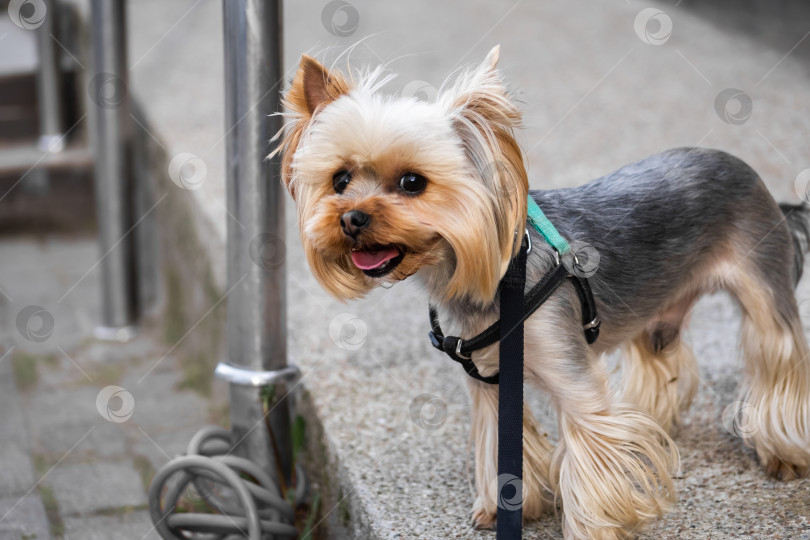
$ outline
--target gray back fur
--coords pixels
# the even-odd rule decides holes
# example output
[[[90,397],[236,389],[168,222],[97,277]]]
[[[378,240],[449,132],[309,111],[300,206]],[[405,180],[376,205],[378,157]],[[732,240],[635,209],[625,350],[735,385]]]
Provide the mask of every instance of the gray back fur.
[[[742,161],[724,152],[697,148],[679,148],[646,158],[577,188],[530,192],[546,215],[565,238],[590,244],[599,254],[598,269],[590,279],[600,314],[609,331],[612,321],[645,320],[654,315],[688,283],[701,262],[723,246],[727,246],[732,235],[750,239],[751,250],[765,236],[771,240],[759,243],[753,263],[784,268],[787,261],[792,269],[794,252],[787,226],[780,224],[784,216],[754,170]],[[531,260],[541,274],[548,265],[548,259],[535,257]],[[769,268],[762,268],[763,275],[768,275]]]

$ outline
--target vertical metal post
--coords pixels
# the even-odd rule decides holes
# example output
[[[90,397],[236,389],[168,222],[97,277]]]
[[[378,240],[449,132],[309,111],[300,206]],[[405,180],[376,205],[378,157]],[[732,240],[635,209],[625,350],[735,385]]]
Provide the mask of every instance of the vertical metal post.
[[[96,329],[96,336],[102,339],[126,340],[133,334],[136,312],[133,243],[131,234],[130,176],[131,124],[128,94],[128,68],[127,64],[125,4],[124,0],[91,0],[93,69],[88,88],[90,99],[88,105],[94,125],[95,181],[99,242],[101,251],[102,293],[102,325]]]
[[[290,417],[286,383],[276,375],[288,373],[286,341],[286,301],[284,251],[284,207],[278,158],[268,162],[264,160],[269,151],[268,141],[281,126],[281,118],[269,114],[280,111],[280,86],[282,79],[282,2],[278,0],[223,0],[225,55],[227,209],[234,219],[228,221],[227,252],[227,274],[231,292],[227,302],[228,365],[218,367],[218,373],[230,380],[230,420],[237,453],[249,458],[278,479],[274,453],[278,454],[281,472],[287,481],[291,473]],[[269,381],[274,384],[275,405],[265,420],[259,386]],[[225,373],[222,368],[249,374],[239,382]]]
[[[55,31],[58,14],[59,2],[53,1],[48,3],[46,15],[37,31],[38,68],[37,73],[38,108],[40,120],[40,134],[38,145],[41,151],[60,152],[64,147],[63,135],[62,94],[62,79],[57,44],[51,36]]]
[[[37,86],[37,107],[39,118],[39,134],[37,146],[40,151],[57,153],[64,149],[64,141],[62,135],[62,81],[58,52],[55,41],[51,37],[57,25],[59,2],[48,2],[46,14],[36,32],[37,60],[36,82]],[[28,192],[40,194],[49,192],[50,176],[48,169],[36,166],[29,174],[22,188]]]

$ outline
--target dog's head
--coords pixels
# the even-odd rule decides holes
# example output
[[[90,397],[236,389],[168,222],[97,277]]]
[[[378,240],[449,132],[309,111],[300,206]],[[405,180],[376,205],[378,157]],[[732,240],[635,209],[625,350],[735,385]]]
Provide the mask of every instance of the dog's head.
[[[463,72],[439,92],[434,102],[379,94],[379,87],[387,81],[378,70],[357,80],[327,69],[312,57],[304,56],[284,102],[291,120],[281,144],[283,180],[297,205],[302,242],[313,273],[326,290],[340,298],[360,297],[382,281],[399,281],[424,269],[444,299],[463,297],[476,302],[490,302],[509,261],[520,244],[526,216],[525,203],[528,185],[522,154],[512,132],[522,118],[497,72],[498,47],[491,51],[481,65]]]

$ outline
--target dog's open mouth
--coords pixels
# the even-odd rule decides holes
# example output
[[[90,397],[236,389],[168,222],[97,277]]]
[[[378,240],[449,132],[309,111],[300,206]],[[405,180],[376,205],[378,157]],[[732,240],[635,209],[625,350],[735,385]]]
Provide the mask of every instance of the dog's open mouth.
[[[384,276],[394,270],[402,261],[404,257],[404,252],[398,247],[391,245],[375,245],[352,249],[351,254],[352,261],[356,267],[368,276],[376,278]]]

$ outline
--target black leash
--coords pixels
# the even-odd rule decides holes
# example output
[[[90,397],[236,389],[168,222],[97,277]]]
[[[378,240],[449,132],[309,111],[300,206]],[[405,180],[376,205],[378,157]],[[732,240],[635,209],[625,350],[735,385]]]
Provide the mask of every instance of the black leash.
[[[517,256],[511,260],[506,273],[500,284],[500,319],[469,341],[456,336],[445,336],[441,329],[436,310],[431,305],[429,310],[431,329],[429,336],[434,347],[444,352],[452,359],[460,363],[468,375],[484,383],[499,384],[498,417],[497,540],[520,539],[522,534],[523,411],[524,321],[536,311],[564,281],[570,280],[581,302],[583,330],[588,344],[595,342],[599,334],[600,323],[591,289],[587,279],[569,273],[557,256],[556,264],[524,297],[527,255],[531,248],[528,232]],[[481,376],[471,358],[471,353],[494,344],[499,341],[499,372],[487,377]]]
[[[527,248],[524,242],[517,257],[512,260],[501,283],[500,302],[500,341],[499,345],[500,365],[498,428],[498,471],[497,540],[521,539],[522,524],[523,432],[523,410],[524,320],[523,295],[525,287]]]

